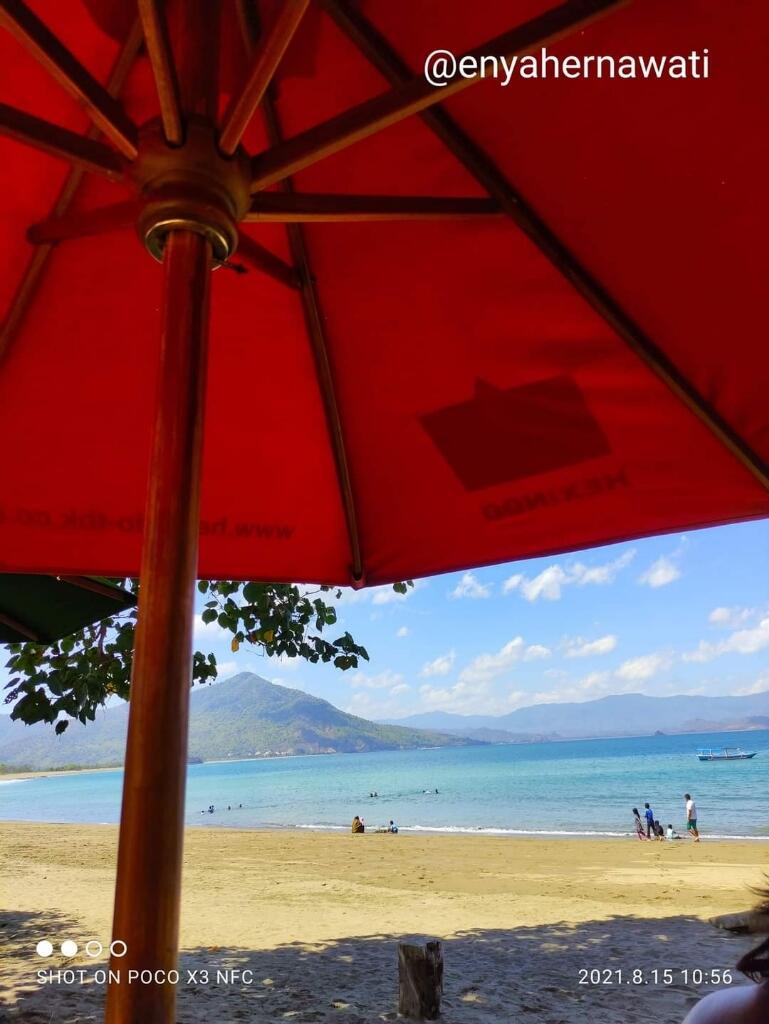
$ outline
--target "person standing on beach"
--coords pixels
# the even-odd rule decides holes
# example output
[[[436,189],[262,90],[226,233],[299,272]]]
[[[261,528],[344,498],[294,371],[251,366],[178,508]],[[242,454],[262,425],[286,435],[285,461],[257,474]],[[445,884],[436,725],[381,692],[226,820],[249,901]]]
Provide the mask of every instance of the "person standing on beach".
[[[691,835],[695,842],[699,842],[700,838],[697,826],[697,811],[696,806],[690,794],[686,793],[684,797],[686,804],[687,826],[687,830]]]
[[[638,809],[634,807],[632,810],[634,817],[634,824],[636,829],[636,833],[639,840],[644,840],[646,837],[644,833],[644,828]]]
[[[654,821],[654,813],[647,801],[644,805],[645,809],[646,831],[647,839],[651,839],[654,834],[655,836]]]

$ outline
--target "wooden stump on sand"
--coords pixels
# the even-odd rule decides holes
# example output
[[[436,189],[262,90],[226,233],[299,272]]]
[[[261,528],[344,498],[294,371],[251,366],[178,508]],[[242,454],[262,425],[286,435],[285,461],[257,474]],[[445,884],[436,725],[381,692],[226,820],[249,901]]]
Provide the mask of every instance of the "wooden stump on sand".
[[[401,1015],[414,1020],[434,1020],[439,1017],[440,1011],[441,994],[443,989],[443,962],[442,947],[440,941],[430,941],[423,947],[399,942],[398,951],[399,979],[399,1001],[398,1010]]]

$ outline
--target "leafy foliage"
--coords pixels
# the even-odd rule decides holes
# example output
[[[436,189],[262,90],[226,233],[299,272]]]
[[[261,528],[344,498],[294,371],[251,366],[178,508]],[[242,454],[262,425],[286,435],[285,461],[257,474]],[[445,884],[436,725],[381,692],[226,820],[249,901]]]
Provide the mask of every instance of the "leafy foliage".
[[[133,608],[47,646],[31,643],[9,644],[11,656],[6,666],[12,672],[4,702],[14,704],[11,717],[29,724],[42,721],[54,724],[58,735],[67,728],[70,720],[92,721],[100,707],[111,694],[128,700],[137,611]],[[234,653],[245,642],[264,655],[303,659],[313,663],[332,663],[341,670],[358,667],[360,660],[368,660],[368,653],[347,631],[331,640],[321,634],[337,622],[336,610],[325,596],[333,591],[338,599],[342,592],[336,588],[322,586],[311,590],[296,585],[212,580],[200,580],[197,589],[207,597],[202,617],[204,623],[215,623],[232,634],[231,647]],[[214,653],[196,650],[192,661],[192,684],[210,682],[217,678],[217,663]],[[138,594],[138,580],[120,580],[113,581]],[[396,582],[394,590],[403,595],[412,584]]]

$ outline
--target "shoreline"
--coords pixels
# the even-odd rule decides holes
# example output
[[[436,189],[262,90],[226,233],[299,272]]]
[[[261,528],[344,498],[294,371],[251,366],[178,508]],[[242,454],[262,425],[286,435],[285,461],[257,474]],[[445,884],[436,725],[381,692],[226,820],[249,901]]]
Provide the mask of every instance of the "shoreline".
[[[656,849],[664,848],[679,849],[696,845],[683,833],[678,840],[645,841],[639,844],[634,832],[583,832],[560,830],[518,830],[499,828],[447,826],[443,827],[399,825],[398,836],[430,839],[484,839],[510,841],[538,841],[551,840],[559,842],[603,842],[615,844],[621,841]],[[339,836],[350,834],[350,827],[346,825],[293,824],[289,825],[260,823],[253,825],[231,825],[215,822],[187,821],[184,832],[204,832],[257,835],[285,834]],[[0,828],[7,826],[22,828],[29,827],[84,828],[118,828],[118,822],[78,822],[51,820],[10,819],[0,818]],[[701,843],[710,846],[714,844],[769,843],[769,836],[733,835],[715,833],[701,836]],[[390,833],[369,828],[362,836],[384,836]]]

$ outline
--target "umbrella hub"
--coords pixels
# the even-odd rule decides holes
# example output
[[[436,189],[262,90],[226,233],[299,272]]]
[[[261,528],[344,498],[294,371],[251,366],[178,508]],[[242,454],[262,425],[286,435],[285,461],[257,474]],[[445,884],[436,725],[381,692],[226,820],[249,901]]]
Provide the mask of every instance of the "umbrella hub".
[[[250,164],[246,152],[240,147],[232,157],[225,158],[216,145],[216,126],[206,118],[191,115],[187,122],[185,140],[180,146],[171,146],[165,140],[160,119],[155,119],[142,126],[139,133],[138,157],[133,166],[133,179],[140,196],[141,206],[137,227],[142,242],[156,259],[162,260],[166,236],[173,230],[193,231],[206,237],[211,243],[214,259],[222,263],[235,251],[238,237],[237,224],[249,209],[250,191]]]

